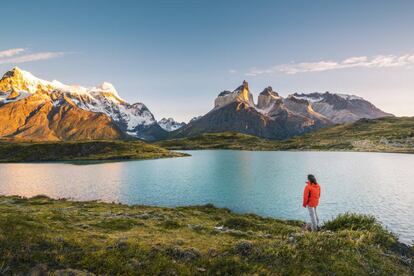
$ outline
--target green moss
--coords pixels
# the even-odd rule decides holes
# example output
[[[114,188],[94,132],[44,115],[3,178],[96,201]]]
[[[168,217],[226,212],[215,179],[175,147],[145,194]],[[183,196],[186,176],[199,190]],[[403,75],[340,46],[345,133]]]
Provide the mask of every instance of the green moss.
[[[83,271],[109,275],[131,275],[138,274],[155,275],[166,274],[191,275],[204,273],[208,275],[249,275],[253,274],[272,275],[368,275],[413,275],[413,249],[398,242],[397,238],[382,227],[373,217],[346,213],[326,223],[321,232],[306,232],[302,230],[303,222],[272,219],[250,214],[244,215],[217,208],[212,205],[174,208],[166,208],[143,206],[132,206],[95,202],[76,202],[65,200],[53,200],[43,196],[28,199],[15,196],[11,197],[0,196],[0,268],[3,274],[27,273],[38,265],[46,266],[49,273],[63,269]]]

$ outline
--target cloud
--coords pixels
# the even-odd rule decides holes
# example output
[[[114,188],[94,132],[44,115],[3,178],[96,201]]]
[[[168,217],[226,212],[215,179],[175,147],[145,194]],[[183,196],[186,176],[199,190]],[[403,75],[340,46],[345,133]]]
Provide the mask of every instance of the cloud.
[[[14,56],[26,50],[22,48],[13,48],[15,49],[10,49],[2,51],[0,51],[0,58],[5,58]]]
[[[390,55],[378,55],[373,57],[361,56],[350,57],[341,61],[334,61],[330,60],[324,61],[283,64],[263,69],[253,68],[244,74],[247,76],[255,76],[267,74],[267,75],[278,74],[285,74],[292,75],[300,73],[314,72],[318,72],[350,68],[374,68],[397,67],[412,65],[414,65],[414,54],[407,54],[402,56]]]
[[[31,53],[27,53],[26,49],[20,48],[14,48],[16,49],[11,49],[0,51],[0,64],[14,64],[23,63],[42,60],[46,60],[63,56],[66,53],[62,52],[45,52]]]
[[[234,69],[231,69],[227,71],[231,74],[236,74],[238,71]]]

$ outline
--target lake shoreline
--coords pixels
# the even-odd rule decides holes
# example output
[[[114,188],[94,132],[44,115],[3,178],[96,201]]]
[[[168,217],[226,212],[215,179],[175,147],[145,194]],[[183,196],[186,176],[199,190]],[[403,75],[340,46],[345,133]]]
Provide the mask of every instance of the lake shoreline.
[[[325,223],[320,232],[312,233],[303,230],[304,222],[266,218],[252,214],[238,214],[224,208],[217,208],[210,204],[199,206],[191,206],[170,208],[138,205],[128,205],[88,201],[56,200],[43,196],[28,198],[13,196],[0,196],[0,243],[2,252],[0,261],[7,265],[11,272],[26,272],[42,267],[49,272],[64,270],[86,271],[95,273],[124,274],[134,271],[150,273],[173,271],[179,274],[216,273],[225,271],[240,274],[260,271],[266,274],[276,273],[299,274],[305,271],[326,274],[352,271],[364,274],[374,270],[384,274],[397,272],[401,275],[410,275],[414,270],[412,248],[398,242],[395,236],[387,231],[369,216],[355,215],[343,215]],[[325,258],[325,265],[322,269],[313,258]],[[10,231],[10,226],[16,230]]]

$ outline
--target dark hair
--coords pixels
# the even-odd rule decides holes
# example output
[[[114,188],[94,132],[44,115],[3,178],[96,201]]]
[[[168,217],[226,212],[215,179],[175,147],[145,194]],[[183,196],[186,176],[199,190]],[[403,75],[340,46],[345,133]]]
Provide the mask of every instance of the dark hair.
[[[310,174],[307,176],[307,177],[311,184],[317,184],[317,181],[314,175]]]

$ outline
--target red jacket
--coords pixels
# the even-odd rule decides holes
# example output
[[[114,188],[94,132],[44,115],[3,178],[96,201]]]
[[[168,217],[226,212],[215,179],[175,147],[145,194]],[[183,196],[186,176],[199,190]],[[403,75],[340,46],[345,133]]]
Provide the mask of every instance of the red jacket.
[[[312,184],[308,181],[306,186],[305,187],[303,197],[303,207],[309,206],[310,207],[317,207],[319,203],[320,193],[320,188],[319,184]]]

